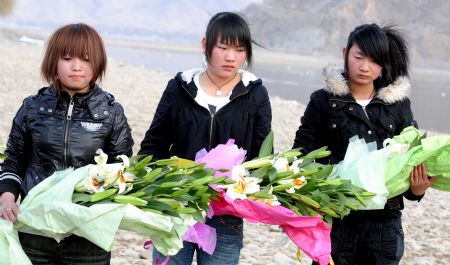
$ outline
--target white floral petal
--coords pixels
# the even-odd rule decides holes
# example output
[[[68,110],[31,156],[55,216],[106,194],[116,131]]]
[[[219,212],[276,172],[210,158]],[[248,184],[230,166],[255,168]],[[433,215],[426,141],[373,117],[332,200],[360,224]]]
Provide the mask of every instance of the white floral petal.
[[[295,187],[295,186],[288,189],[286,189],[286,192],[291,194],[295,193]]]

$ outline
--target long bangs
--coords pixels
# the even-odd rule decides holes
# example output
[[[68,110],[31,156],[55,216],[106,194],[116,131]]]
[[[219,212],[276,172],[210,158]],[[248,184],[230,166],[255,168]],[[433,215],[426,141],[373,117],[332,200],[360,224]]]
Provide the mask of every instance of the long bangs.
[[[381,29],[376,25],[372,24],[359,30],[355,30],[354,35],[354,41],[365,55],[371,58],[378,64],[383,67],[389,62],[389,42],[387,37]]]
[[[59,59],[65,56],[76,57],[82,59],[87,59],[91,65],[93,70],[93,78],[92,82],[101,81],[106,71],[107,59],[103,41],[97,32],[91,27],[85,24],[80,23],[67,25],[54,32],[48,41],[43,61],[41,67],[41,73],[44,79],[51,84],[57,80],[57,66]]]
[[[246,21],[239,15],[235,13],[229,12],[223,12],[219,13],[212,17],[207,27],[206,34],[206,55],[208,62],[212,54],[213,49],[217,43],[217,41],[224,44],[239,47],[245,47],[246,51],[247,62],[250,67],[252,63],[252,40],[249,27]]]

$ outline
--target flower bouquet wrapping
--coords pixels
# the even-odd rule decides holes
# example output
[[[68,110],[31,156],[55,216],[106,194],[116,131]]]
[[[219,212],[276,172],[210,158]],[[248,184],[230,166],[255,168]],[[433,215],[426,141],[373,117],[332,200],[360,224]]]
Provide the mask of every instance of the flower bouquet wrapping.
[[[395,136],[391,139],[387,139],[384,143],[384,148],[376,150],[376,143],[366,143],[363,139],[353,138],[350,141],[345,158],[342,162],[335,166],[330,178],[337,177],[349,179],[357,185],[369,191],[378,194],[371,200],[369,200],[367,209],[382,209],[387,199],[391,198],[403,193],[409,189],[409,180],[413,167],[425,162],[429,176],[437,176],[431,188],[433,188],[444,191],[450,191],[450,135],[439,135],[428,137],[412,126],[404,129],[400,135]]]
[[[340,218],[348,214],[350,210],[356,209],[365,204],[365,200],[375,195],[355,186],[349,180],[333,179],[327,178],[333,167],[316,163],[314,159],[328,156],[330,152],[322,148],[305,155],[295,149],[272,155],[273,135],[272,132],[265,140],[261,149],[259,158],[242,163],[245,156],[245,151],[239,149],[230,141],[224,145],[219,145],[208,153],[204,152],[198,155],[196,162],[205,163],[207,167],[218,169],[224,167],[230,170],[226,173],[228,178],[235,182],[219,186],[222,190],[219,196],[220,201],[211,201],[212,210],[215,215],[231,214],[245,219],[251,222],[258,222],[280,226],[300,249],[313,259],[322,264],[329,264],[331,247],[330,238],[330,226],[323,221],[331,222],[333,217]],[[215,173],[221,175],[224,173]]]
[[[210,183],[226,184],[225,178],[213,178],[214,171],[194,162],[176,158],[155,161],[151,162],[151,157],[134,157],[130,160],[122,155],[123,163],[106,164],[107,157],[101,150],[95,159],[98,165],[89,165],[75,170],[71,168],[63,171],[56,172],[31,190],[20,205],[21,212],[18,216],[19,224],[13,228],[10,222],[4,221],[0,223],[0,251],[1,257],[0,264],[30,264],[28,259],[21,249],[18,239],[17,230],[24,232],[51,237],[58,241],[72,234],[84,237],[106,250],[110,250],[116,232],[119,228],[136,232],[151,238],[155,247],[164,255],[175,255],[182,247],[185,234],[199,221],[204,220],[210,199],[219,193],[210,187]],[[190,232],[188,236],[194,237],[195,233]]]

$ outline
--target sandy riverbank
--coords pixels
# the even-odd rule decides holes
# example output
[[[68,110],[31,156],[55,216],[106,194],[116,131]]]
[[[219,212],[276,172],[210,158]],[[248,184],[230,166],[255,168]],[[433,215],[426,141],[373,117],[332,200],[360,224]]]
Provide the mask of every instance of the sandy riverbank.
[[[407,202],[404,212],[404,226],[406,242],[405,256],[401,264],[450,264],[450,194],[431,190],[420,203],[412,202]],[[133,129],[133,136],[136,143],[134,151],[137,151],[141,140],[149,125],[160,96],[167,82],[172,77],[166,73],[151,71],[145,68],[132,66],[110,59],[109,66],[106,78],[101,86],[113,94],[124,107],[130,124]],[[44,85],[39,76],[39,67],[43,48],[27,44],[14,42],[0,37],[0,57],[2,61],[0,65],[0,104],[1,108],[0,125],[0,139],[6,140],[11,124],[12,118],[26,96],[36,93],[38,89]],[[284,238],[278,228],[264,225],[252,224],[247,224],[245,230],[245,244],[241,257],[241,264],[251,265],[278,264],[300,264],[295,260],[296,248]],[[284,150],[291,146],[295,132],[299,124],[299,118],[304,109],[304,105],[294,101],[288,101],[271,97],[273,112],[273,128],[276,136],[275,143],[277,151]],[[117,236],[113,249],[113,255],[112,264],[150,264],[150,260],[140,258],[149,252],[141,250],[145,238],[129,232],[121,231]],[[302,264],[309,264],[310,260],[304,255]]]

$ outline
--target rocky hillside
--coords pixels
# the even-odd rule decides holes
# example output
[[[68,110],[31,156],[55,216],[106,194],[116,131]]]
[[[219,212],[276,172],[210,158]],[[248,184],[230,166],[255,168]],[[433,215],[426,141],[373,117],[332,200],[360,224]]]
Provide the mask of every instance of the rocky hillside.
[[[347,36],[354,27],[362,23],[396,24],[404,33],[409,42],[413,58],[417,60],[428,60],[448,62],[450,58],[450,22],[448,18],[450,11],[450,1],[428,0],[326,0],[321,1],[311,0],[264,0],[263,3],[249,5],[243,12],[252,25],[252,31],[256,40],[271,48],[287,51],[292,51],[310,54],[337,54],[346,43]]]

